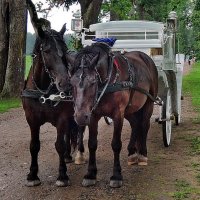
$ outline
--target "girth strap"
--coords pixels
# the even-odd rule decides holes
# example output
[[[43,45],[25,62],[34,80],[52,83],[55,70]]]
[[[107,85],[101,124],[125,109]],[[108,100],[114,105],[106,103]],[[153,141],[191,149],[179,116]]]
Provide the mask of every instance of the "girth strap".
[[[153,102],[158,105],[162,105],[162,101],[158,98],[156,96],[156,98],[152,96],[149,92],[144,89],[137,86],[133,86],[135,85],[130,81],[122,81],[124,82],[119,82],[112,84],[108,85],[107,90],[106,88],[105,94],[107,93],[111,93],[119,91],[128,90],[132,89],[133,90],[138,91],[144,94],[150,98]],[[101,90],[98,92],[101,93]]]

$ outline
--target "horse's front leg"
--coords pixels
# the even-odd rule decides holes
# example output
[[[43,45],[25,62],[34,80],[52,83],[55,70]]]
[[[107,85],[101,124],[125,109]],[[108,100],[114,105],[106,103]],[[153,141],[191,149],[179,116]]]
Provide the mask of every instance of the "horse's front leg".
[[[110,179],[110,187],[117,188],[122,186],[122,182],[123,178],[121,173],[120,156],[121,149],[122,145],[121,138],[121,134],[123,123],[123,117],[119,117],[116,119],[114,119],[114,131],[111,146],[112,144],[112,148],[114,155],[114,159],[113,174]]]
[[[29,123],[31,132],[30,150],[31,156],[31,162],[30,171],[27,177],[27,179],[26,186],[30,186],[29,187],[33,186],[37,186],[41,184],[39,177],[37,176],[38,172],[38,153],[40,149],[40,142],[39,138],[40,126],[38,126],[32,123]]]
[[[100,118],[92,118],[89,127],[89,138],[88,140],[89,156],[88,171],[84,178],[82,182],[82,184],[84,187],[91,186],[96,184],[96,177],[97,173],[96,160],[97,140],[97,136],[98,132],[97,130],[98,126],[98,122]]]
[[[66,121],[61,123],[57,126],[57,139],[55,145],[55,147],[59,156],[59,175],[56,182],[56,185],[60,187],[67,186],[69,185],[69,179],[67,175],[67,169],[66,165],[65,160],[66,144],[70,144],[69,143],[68,141],[65,142],[64,139],[64,134],[69,134],[69,131],[67,127],[67,123]],[[67,141],[70,137],[67,136],[66,139]],[[63,130],[67,130],[66,132]]]
[[[79,165],[87,163],[86,162],[86,160],[84,154],[85,149],[84,148],[83,138],[84,136],[85,126],[83,127],[79,127],[78,136],[78,148],[77,153],[75,159],[75,164]]]

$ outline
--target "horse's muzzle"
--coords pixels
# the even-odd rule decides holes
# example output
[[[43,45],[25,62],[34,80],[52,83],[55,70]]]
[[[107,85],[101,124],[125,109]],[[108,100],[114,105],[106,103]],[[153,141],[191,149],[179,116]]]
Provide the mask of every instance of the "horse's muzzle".
[[[64,79],[61,79],[57,81],[56,82],[57,89],[61,92],[64,92],[69,90],[71,87],[70,83],[68,83],[70,82]]]
[[[74,118],[76,122],[79,126],[85,126],[90,124],[91,114],[92,113],[85,113],[75,112],[74,114]]]

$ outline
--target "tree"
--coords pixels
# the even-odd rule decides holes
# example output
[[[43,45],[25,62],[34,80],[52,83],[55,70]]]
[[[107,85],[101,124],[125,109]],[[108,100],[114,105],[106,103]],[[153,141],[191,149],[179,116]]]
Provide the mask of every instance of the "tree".
[[[0,95],[2,97],[10,97],[19,96],[24,80],[24,55],[25,49],[26,27],[26,20],[27,22],[26,13],[26,5],[24,0],[0,0],[0,31],[1,29],[0,38]]]
[[[195,2],[195,6],[192,14],[192,24],[193,34],[194,38],[193,45],[192,45],[197,58],[200,59],[200,0],[196,0]]]
[[[132,0],[105,0],[102,7],[102,14],[101,12],[102,17],[109,15],[110,15],[110,21],[119,20],[123,20],[130,19],[131,17],[130,13],[132,6]]]
[[[36,5],[37,7],[37,11],[40,12],[46,12],[48,13],[50,9],[51,9],[55,6],[57,7],[61,6],[65,6],[67,9],[68,10],[71,5],[75,3],[79,3],[81,7],[81,14],[83,21],[83,23],[84,27],[88,28],[90,24],[97,23],[98,21],[98,17],[101,9],[102,1],[104,0],[53,0],[55,1],[50,0],[46,0],[49,6],[48,5],[46,9],[43,8],[43,2],[41,1]]]

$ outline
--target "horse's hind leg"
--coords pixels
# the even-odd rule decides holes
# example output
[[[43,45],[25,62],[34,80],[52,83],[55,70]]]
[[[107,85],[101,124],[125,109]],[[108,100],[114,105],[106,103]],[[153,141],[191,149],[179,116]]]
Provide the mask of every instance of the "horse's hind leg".
[[[83,139],[85,128],[86,127],[79,127],[78,140],[78,149],[75,159],[75,164],[79,165],[81,164],[85,164],[86,162],[86,158],[85,160],[84,153],[85,149],[84,148]]]
[[[31,162],[30,171],[27,177],[26,187],[27,186],[31,187],[32,186],[36,186],[41,184],[39,177],[37,176],[38,172],[38,153],[40,149],[40,143],[39,136],[40,126],[34,125],[36,124],[28,123],[32,125],[30,125],[31,135],[30,148],[31,158]]]
[[[130,165],[137,164],[138,162],[138,157],[136,143],[136,141],[137,137],[136,139],[137,128],[136,123],[137,125],[137,119],[138,121],[137,117],[134,116],[134,114],[130,117],[126,119],[129,121],[132,131],[131,130],[131,135],[130,140],[128,146],[128,165]]]
[[[137,148],[137,153],[138,165],[147,165],[147,147],[146,143],[147,139],[147,135],[150,127],[150,118],[152,114],[153,110],[153,102],[151,102],[150,100],[146,102],[142,109],[141,108],[138,112],[134,113],[133,121],[134,121],[131,137],[133,137],[136,139],[136,143],[131,140],[130,141],[128,151],[129,149],[129,154],[132,154],[130,146],[131,147],[132,145],[132,148]]]
[[[142,107],[141,116],[142,120],[139,124],[140,129],[137,135],[137,140],[138,156],[138,165],[147,165],[147,146],[146,142],[147,140],[147,136],[150,126],[150,119],[152,115],[153,112],[154,102],[150,101],[152,100],[147,100],[147,101],[143,108]]]
[[[64,135],[65,133],[67,134],[70,132],[64,132],[69,129],[65,127],[67,126],[67,124],[66,120],[65,122],[59,124],[59,126],[57,126],[57,139],[55,145],[55,147],[59,156],[59,175],[56,182],[56,185],[60,187],[67,186],[69,185],[69,179],[66,173],[67,173],[67,169],[64,156],[65,158],[66,147],[66,143],[68,144],[68,141],[65,143],[64,139]],[[68,137],[66,137],[66,141],[67,139],[68,140]]]

